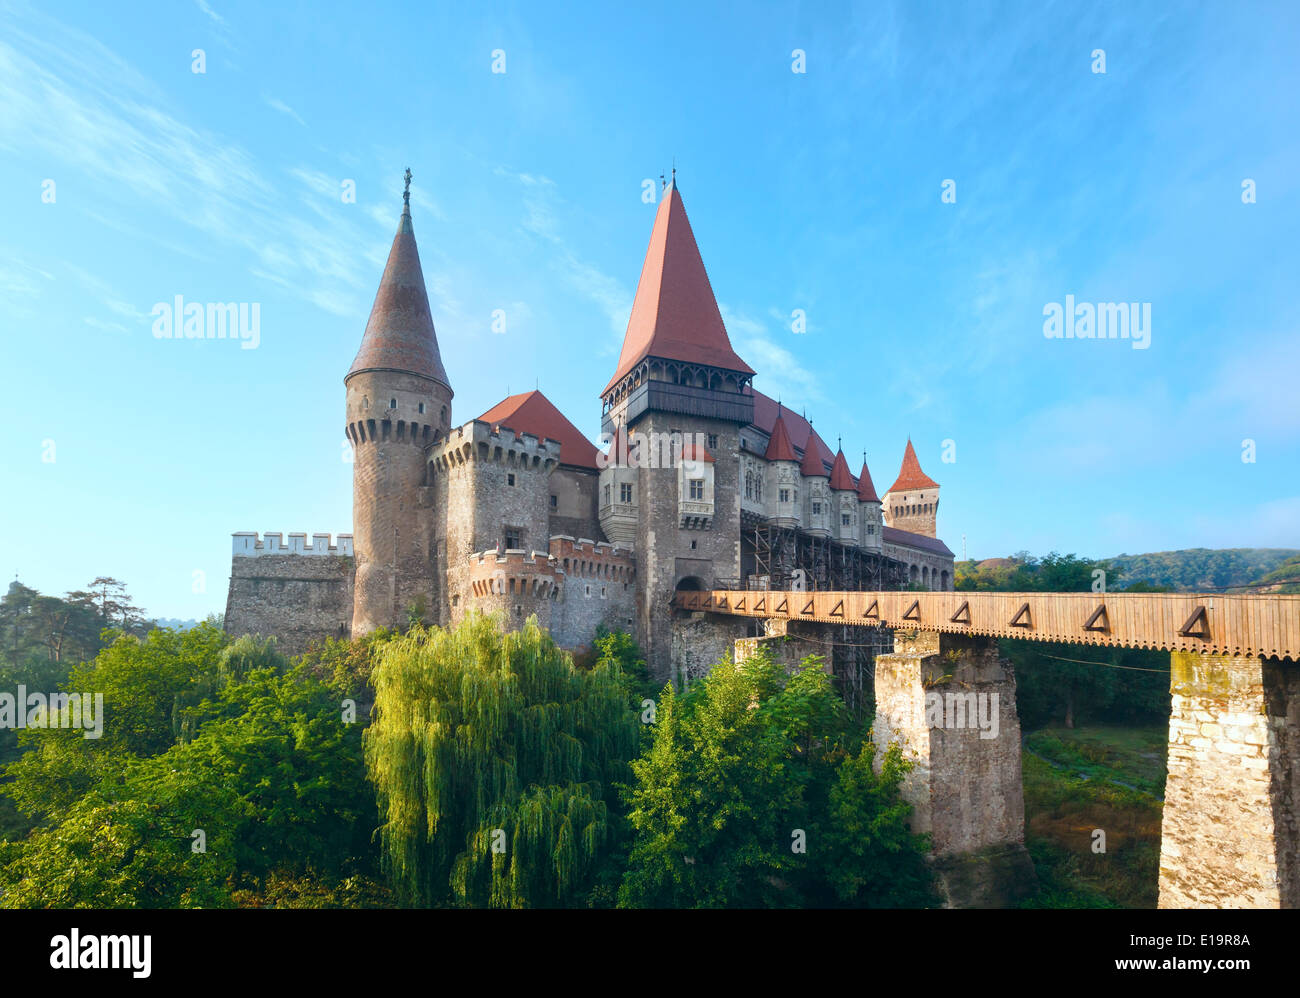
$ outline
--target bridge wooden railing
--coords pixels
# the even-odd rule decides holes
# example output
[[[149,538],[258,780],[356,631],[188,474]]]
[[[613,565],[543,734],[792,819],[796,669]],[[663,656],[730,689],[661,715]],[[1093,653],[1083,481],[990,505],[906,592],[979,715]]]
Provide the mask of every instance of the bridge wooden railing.
[[[674,605],[681,610],[827,624],[887,627],[902,630],[922,630],[1035,640],[1242,655],[1278,656],[1300,661],[1300,595],[1145,594],[1141,593],[1082,594],[884,591],[864,592],[821,592],[719,590],[678,592]]]

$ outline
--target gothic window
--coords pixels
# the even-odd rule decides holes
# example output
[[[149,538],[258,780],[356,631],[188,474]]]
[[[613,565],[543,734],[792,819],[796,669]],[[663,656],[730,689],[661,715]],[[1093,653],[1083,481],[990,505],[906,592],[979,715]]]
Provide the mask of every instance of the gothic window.
[[[605,505],[609,505],[611,501],[611,486],[607,484],[604,486],[603,503]]]
[[[817,501],[812,501],[812,515],[821,515],[821,503]]]
[[[368,410],[370,405],[368,397],[363,396],[363,401],[362,403],[363,409]]]
[[[752,471],[747,471],[745,477],[745,498],[751,501],[754,497],[754,476]]]
[[[842,527],[849,527],[851,522],[850,514],[844,513],[842,516]]]
[[[754,500],[762,502],[762,489],[763,481],[762,474],[760,473],[755,476],[754,490]]]
[[[715,450],[718,446],[718,434],[707,434],[707,448],[711,451]]]
[[[689,479],[689,499],[701,501],[704,499],[704,479]]]
[[[620,499],[622,503],[629,504],[632,502],[633,488],[630,483],[621,483],[620,488]]]
[[[790,501],[790,490],[784,488],[779,490],[779,502],[786,503]]]
[[[874,524],[868,524],[867,529],[867,535],[874,535]]]

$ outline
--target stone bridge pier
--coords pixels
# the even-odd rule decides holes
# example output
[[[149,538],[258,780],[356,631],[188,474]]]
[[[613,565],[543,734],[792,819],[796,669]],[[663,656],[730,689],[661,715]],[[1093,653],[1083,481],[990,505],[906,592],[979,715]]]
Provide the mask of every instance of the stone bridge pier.
[[[1024,807],[1021,768],[1021,740],[1012,667],[999,657],[996,639],[934,632],[896,630],[894,653],[876,657],[875,673],[877,769],[886,748],[896,741],[914,765],[903,786],[903,795],[913,806],[912,831],[930,835],[931,859],[946,907],[1005,907],[1034,892],[1037,878],[1024,844]]]
[[[1172,701],[1159,879],[1159,908],[1300,908],[1300,845],[1297,789],[1300,784],[1300,670],[1294,662],[1274,657],[1205,654],[1175,650],[1171,662]]]

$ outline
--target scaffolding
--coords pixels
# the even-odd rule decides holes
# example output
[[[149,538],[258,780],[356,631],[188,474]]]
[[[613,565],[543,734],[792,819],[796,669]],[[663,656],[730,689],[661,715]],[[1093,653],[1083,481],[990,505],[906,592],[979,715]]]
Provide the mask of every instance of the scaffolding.
[[[870,591],[901,590],[907,585],[906,568],[901,562],[825,536],[775,524],[752,515],[742,517],[742,580],[717,580],[719,588],[761,590],[828,591]],[[852,628],[845,626],[832,629],[831,669],[845,702],[854,710],[863,714],[872,707],[875,656],[892,651],[892,632],[882,628]]]

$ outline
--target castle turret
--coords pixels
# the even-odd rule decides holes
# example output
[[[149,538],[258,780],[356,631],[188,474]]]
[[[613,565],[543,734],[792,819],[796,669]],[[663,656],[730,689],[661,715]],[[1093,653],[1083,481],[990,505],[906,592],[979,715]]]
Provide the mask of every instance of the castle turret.
[[[859,509],[859,542],[861,546],[873,552],[881,552],[883,541],[881,502],[875,491],[864,453],[863,465],[858,480],[857,496]]]
[[[898,478],[886,493],[884,500],[885,525],[929,537],[937,537],[936,520],[939,501],[939,484],[925,474],[921,468],[909,437]]]
[[[820,453],[819,438],[815,432],[810,430],[800,468],[805,496],[804,529],[817,536],[825,537],[830,535],[831,511],[831,495],[829,487],[829,477]]]
[[[412,605],[427,612],[437,605],[431,561],[434,525],[426,490],[425,451],[432,442],[446,435],[451,425],[452,390],[441,360],[411,220],[408,169],[403,211],[359,350],[344,381],[346,392],[346,433],[354,448],[354,545],[356,564],[352,634],[357,637],[378,627],[403,624]]]
[[[835,457],[829,481],[832,509],[831,536],[845,544],[857,544],[858,510],[857,487],[851,475],[841,446]]]
[[[778,414],[764,455],[770,477],[767,508],[773,525],[785,527],[797,527],[802,520],[800,499],[801,483],[798,459],[778,403]]]

